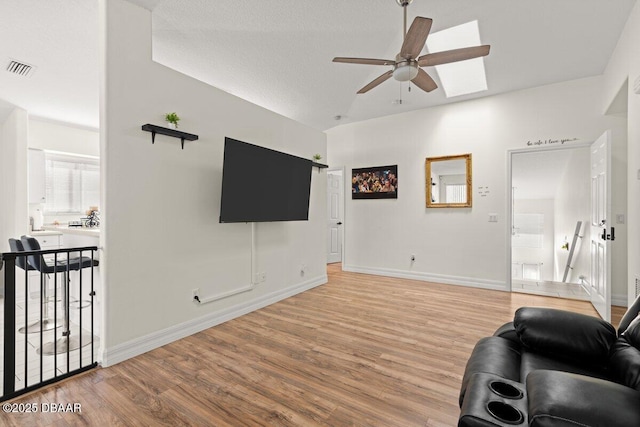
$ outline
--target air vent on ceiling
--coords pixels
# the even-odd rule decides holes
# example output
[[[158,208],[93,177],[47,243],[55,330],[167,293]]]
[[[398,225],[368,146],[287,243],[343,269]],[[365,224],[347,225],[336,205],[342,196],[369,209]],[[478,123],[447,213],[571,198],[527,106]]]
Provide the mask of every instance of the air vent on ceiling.
[[[14,74],[26,77],[30,77],[33,73],[35,71],[35,67],[26,63],[14,60],[11,60],[7,66],[6,70]]]

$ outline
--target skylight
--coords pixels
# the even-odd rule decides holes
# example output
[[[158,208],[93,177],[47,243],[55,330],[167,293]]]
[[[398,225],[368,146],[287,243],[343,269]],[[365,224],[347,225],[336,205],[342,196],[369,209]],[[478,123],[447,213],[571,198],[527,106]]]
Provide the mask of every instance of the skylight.
[[[458,62],[435,66],[437,72],[443,87],[448,98],[477,92],[488,89],[483,59],[483,57]],[[481,44],[477,20],[463,24],[428,35],[427,44],[428,51],[432,53],[466,47],[477,46]]]

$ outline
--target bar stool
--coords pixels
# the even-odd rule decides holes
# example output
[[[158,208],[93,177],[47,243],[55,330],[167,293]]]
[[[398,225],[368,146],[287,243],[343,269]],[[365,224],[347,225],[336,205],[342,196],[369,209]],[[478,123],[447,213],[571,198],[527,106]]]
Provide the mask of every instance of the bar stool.
[[[64,317],[62,337],[54,341],[45,343],[37,352],[43,354],[50,355],[63,353],[80,348],[80,342],[90,343],[92,337],[88,336],[81,340],[79,336],[70,336],[70,331],[69,326],[70,322],[69,315],[69,279],[67,273],[70,271],[81,271],[81,269],[93,267],[98,265],[98,261],[88,257],[77,257],[49,262],[43,256],[30,255],[27,262],[43,274],[52,274],[63,273],[62,292],[62,301]],[[21,240],[26,251],[36,251],[41,249],[38,241],[34,237],[28,236],[21,236]]]
[[[49,319],[49,306],[50,298],[48,294],[48,275],[45,275],[42,285],[41,292],[41,302],[43,305],[43,310],[42,319],[19,329],[19,333],[34,333],[51,330],[57,328],[61,324],[54,319]],[[27,262],[26,256],[16,257],[16,265],[23,270],[34,271],[37,269]],[[17,239],[10,238],[8,239],[10,248],[12,252],[21,252],[25,251],[22,241]]]

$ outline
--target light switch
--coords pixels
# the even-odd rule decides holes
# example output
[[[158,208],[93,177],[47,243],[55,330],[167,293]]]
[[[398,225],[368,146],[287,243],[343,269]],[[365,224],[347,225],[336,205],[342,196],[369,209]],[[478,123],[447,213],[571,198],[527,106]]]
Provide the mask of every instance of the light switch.
[[[623,214],[617,214],[616,217],[616,223],[619,224],[624,224],[625,222],[625,215]]]
[[[498,215],[493,213],[490,213],[489,216],[489,222],[498,222]]]

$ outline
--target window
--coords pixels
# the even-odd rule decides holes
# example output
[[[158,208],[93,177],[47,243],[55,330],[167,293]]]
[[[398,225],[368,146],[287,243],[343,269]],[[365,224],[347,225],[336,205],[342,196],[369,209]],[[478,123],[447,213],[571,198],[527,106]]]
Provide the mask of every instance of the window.
[[[488,89],[483,58],[479,57],[463,61],[439,65],[435,66],[447,98],[483,91]],[[436,52],[481,45],[478,22],[477,20],[430,34],[427,40],[427,47],[429,52]]]
[[[45,171],[46,195],[45,214],[84,214],[92,206],[99,206],[100,196],[100,175],[99,162],[98,158],[55,153],[45,151]]]
[[[467,203],[466,184],[448,184],[445,186],[446,192],[446,203]]]

